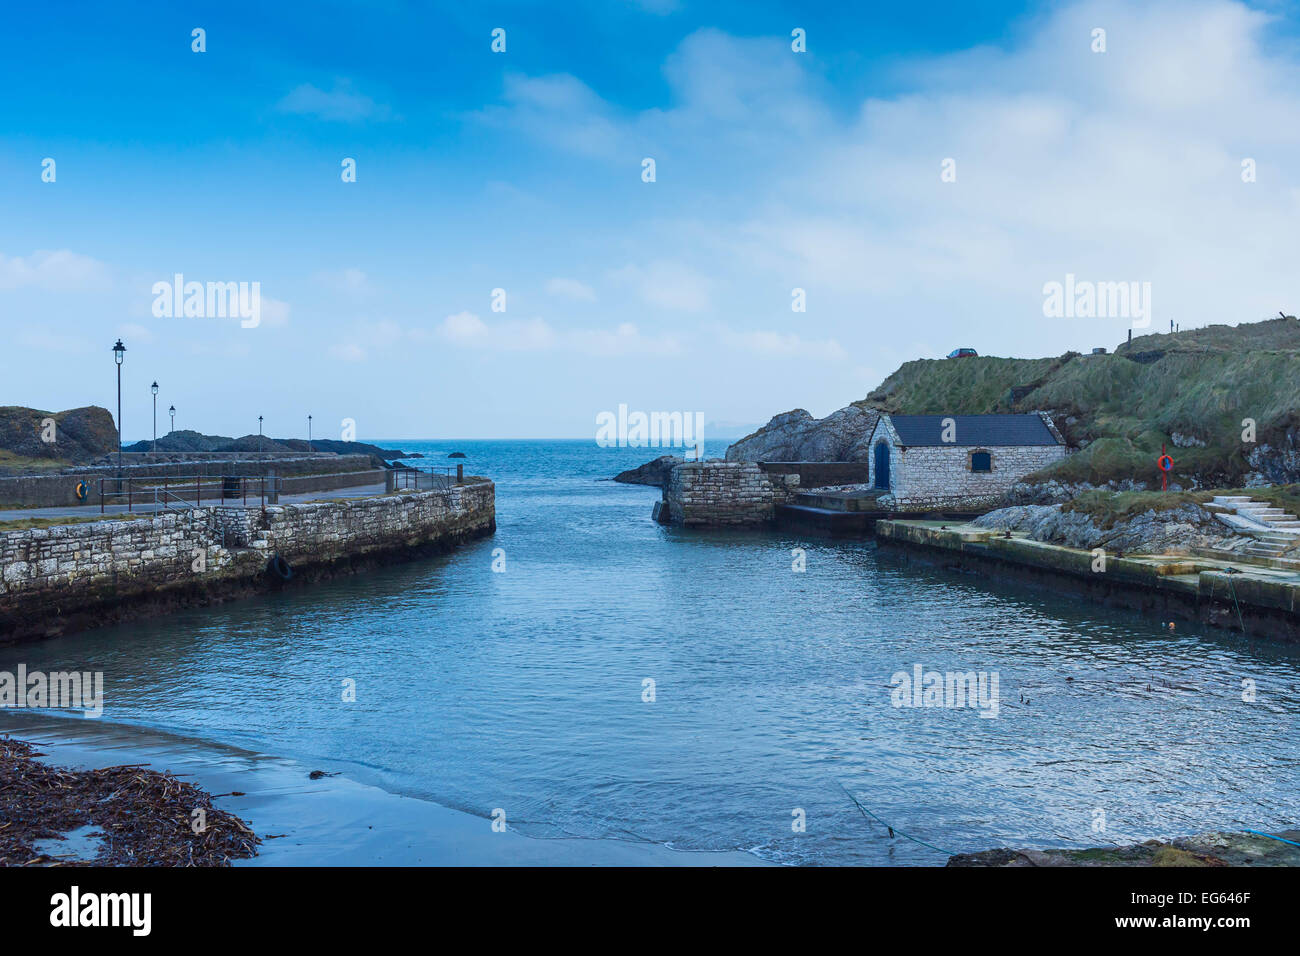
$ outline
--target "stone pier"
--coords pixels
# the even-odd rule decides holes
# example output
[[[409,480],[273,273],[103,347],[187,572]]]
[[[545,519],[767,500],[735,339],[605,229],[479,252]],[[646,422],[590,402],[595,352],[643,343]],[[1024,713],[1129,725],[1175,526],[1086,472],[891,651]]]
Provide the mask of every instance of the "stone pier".
[[[751,526],[769,524],[774,520],[776,505],[786,502],[799,488],[799,476],[795,474],[768,474],[756,462],[711,461],[688,462],[674,466],[664,489],[662,502],[656,503],[654,516],[657,521],[688,526]]]
[[[47,637],[126,619],[162,613],[180,607],[206,604],[441,550],[495,530],[495,488],[491,480],[474,480],[445,490],[254,508],[214,506],[132,520],[106,520],[52,527],[0,532],[0,644]],[[291,575],[276,574],[271,565],[277,555],[287,565]]]

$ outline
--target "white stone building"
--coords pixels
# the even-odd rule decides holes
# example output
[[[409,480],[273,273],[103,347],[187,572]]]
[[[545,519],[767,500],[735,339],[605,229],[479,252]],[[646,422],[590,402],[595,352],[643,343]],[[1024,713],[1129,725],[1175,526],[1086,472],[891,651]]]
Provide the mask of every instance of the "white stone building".
[[[1018,480],[1065,457],[1068,452],[1064,439],[1045,412],[1023,414],[961,415],[881,415],[870,436],[869,470],[871,487],[887,491],[898,510],[982,510],[997,505],[1002,495]]]

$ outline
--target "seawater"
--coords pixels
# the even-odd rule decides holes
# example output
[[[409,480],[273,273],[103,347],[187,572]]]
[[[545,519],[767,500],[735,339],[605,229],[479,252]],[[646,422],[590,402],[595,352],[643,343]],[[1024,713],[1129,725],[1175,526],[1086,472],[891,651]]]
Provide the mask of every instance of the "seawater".
[[[1004,846],[1094,846],[1209,830],[1294,827],[1300,802],[1296,733],[1300,701],[1300,654],[1293,648],[1181,622],[1172,633],[1162,621],[1037,589],[909,565],[863,541],[832,541],[784,533],[670,529],[649,519],[658,489],[612,483],[610,476],[662,453],[655,449],[600,448],[592,441],[393,441],[445,465],[450,451],[464,451],[466,470],[497,481],[497,532],[451,553],[282,593],[0,650],[0,669],[104,670],[105,720],[143,725],[278,754],[486,817],[499,807],[526,834],[648,841],[686,849],[745,850],[775,861],[802,864],[942,864],[950,853]],[[997,674],[1000,702],[995,720],[970,707],[895,707],[892,677],[923,671]],[[346,680],[356,681],[356,702],[342,700]],[[1244,680],[1254,681],[1255,701],[1243,701]]]

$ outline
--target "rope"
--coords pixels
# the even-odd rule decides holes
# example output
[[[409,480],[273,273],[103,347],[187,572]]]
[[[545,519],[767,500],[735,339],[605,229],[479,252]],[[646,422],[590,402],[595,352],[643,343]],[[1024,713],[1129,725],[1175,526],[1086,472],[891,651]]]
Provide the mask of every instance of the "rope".
[[[911,841],[935,851],[951,857],[958,854],[942,849],[918,838],[912,836],[901,830],[897,830],[870,811],[866,809],[840,781],[836,780],[836,782],[860,811],[866,816],[874,820],[884,826],[892,839],[897,834]]]
[[[1229,582],[1231,595],[1233,599],[1234,605],[1239,621],[1239,625],[1244,636],[1246,636],[1244,624],[1237,597],[1235,593],[1235,583],[1232,576],[1242,572],[1238,569],[1230,566],[1225,569],[1224,573],[1227,577]],[[1213,598],[1213,586],[1211,595]]]

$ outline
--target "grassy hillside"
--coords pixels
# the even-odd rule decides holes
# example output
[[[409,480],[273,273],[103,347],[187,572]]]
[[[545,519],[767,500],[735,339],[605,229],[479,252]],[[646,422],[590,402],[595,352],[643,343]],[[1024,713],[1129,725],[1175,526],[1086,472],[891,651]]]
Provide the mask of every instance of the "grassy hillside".
[[[907,362],[859,405],[895,412],[968,414],[1041,410],[1049,411],[1070,444],[1083,449],[1045,474],[1065,480],[1099,482],[1128,479],[1151,480],[1157,477],[1154,462],[1164,444],[1176,461],[1174,479],[1194,477],[1204,485],[1231,486],[1253,469],[1245,455],[1260,445],[1294,447],[1292,436],[1300,429],[1300,322],[1291,317],[1237,327],[1215,326],[1174,334],[1142,336],[1108,356],[1070,353],[1055,359],[1026,360],[989,357]],[[1257,444],[1242,443],[1243,420],[1255,420]],[[1206,446],[1175,448],[1174,432]]]

